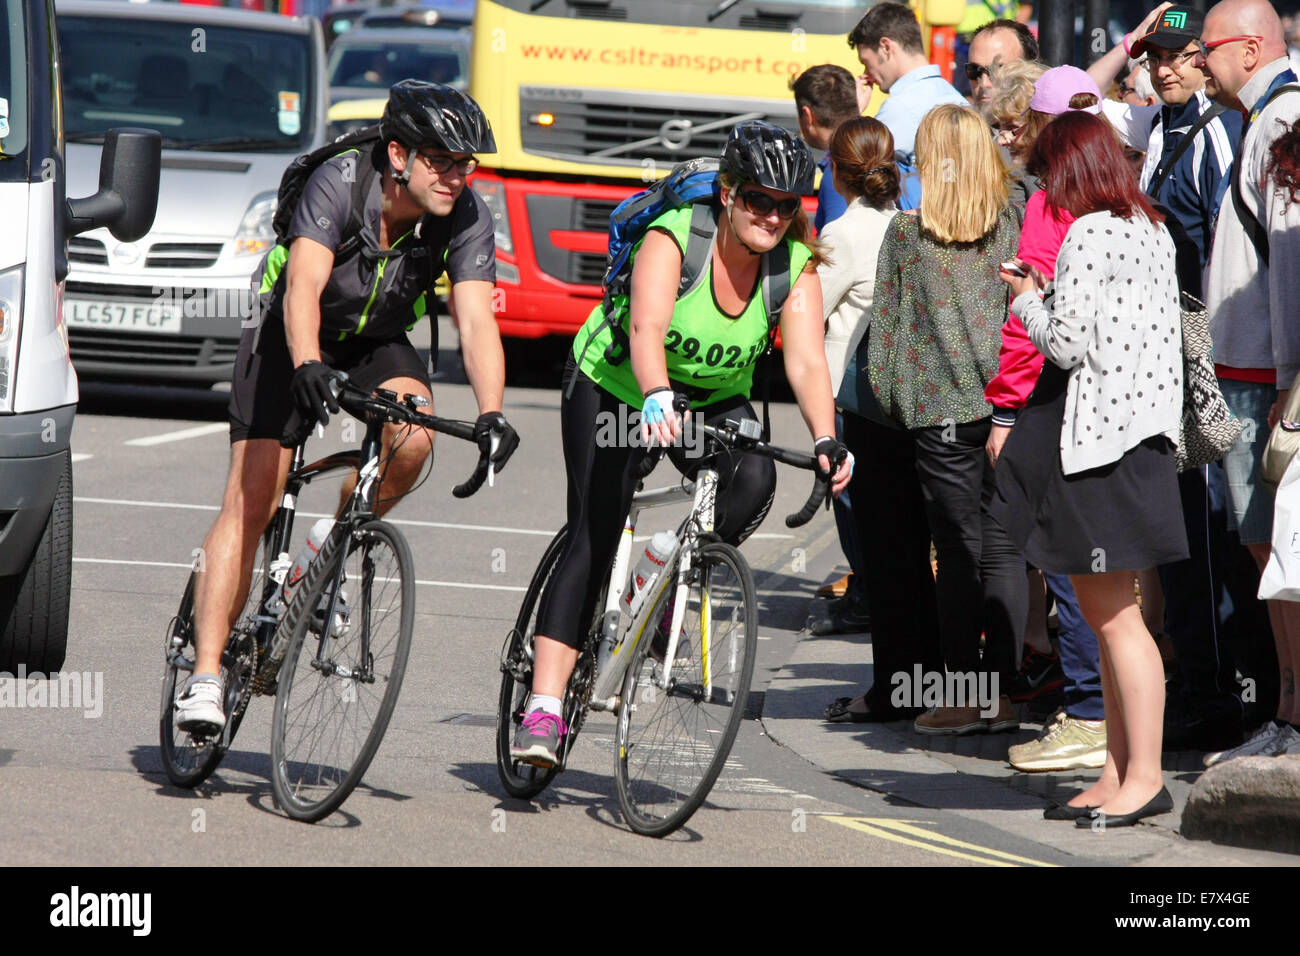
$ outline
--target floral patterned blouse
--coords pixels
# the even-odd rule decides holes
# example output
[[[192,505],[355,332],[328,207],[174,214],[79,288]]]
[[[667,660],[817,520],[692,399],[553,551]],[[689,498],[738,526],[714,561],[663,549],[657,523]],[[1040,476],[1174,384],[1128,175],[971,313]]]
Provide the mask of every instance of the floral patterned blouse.
[[[1013,205],[1002,212],[992,231],[974,244],[944,244],[920,230],[917,217],[900,213],[891,221],[879,255],[869,336],[868,365],[870,382],[884,412],[909,429],[973,422],[991,415],[992,408],[984,399],[985,386],[998,372],[1002,325],[1008,311],[1007,286],[998,278],[999,264],[1017,255],[1021,212]]]

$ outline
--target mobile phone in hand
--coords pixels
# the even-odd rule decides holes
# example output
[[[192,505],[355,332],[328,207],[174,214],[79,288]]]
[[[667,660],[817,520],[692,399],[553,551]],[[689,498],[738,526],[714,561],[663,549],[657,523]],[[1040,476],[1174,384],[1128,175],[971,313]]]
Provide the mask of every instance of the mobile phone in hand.
[[[1000,266],[1001,270],[1011,275],[1018,277],[1028,277],[1028,274],[1022,266],[1012,261],[1003,261]]]

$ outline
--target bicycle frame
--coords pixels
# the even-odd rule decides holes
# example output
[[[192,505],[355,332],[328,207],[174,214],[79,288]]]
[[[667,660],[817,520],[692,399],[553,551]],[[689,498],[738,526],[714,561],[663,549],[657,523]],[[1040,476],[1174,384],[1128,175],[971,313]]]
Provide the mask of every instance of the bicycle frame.
[[[692,511],[679,526],[677,545],[665,564],[666,569],[676,566],[676,596],[662,675],[656,683],[661,690],[668,689],[686,607],[694,552],[700,535],[712,533],[719,475],[714,469],[700,469],[694,481],[634,494],[610,574],[600,639],[606,641],[608,624],[622,619],[620,601],[630,570],[636,526],[641,511],[677,503],[689,499],[693,500]],[[666,574],[656,585],[656,591],[647,597],[637,614],[616,628],[616,643],[605,660],[599,660],[590,707],[597,710],[615,711],[621,703],[614,691],[620,687],[628,665],[663,594],[671,582]],[[709,622],[707,605],[701,608],[702,645],[701,650],[706,695],[711,692],[709,677]]]
[[[356,471],[358,476],[356,485],[321,551],[344,547],[353,527],[375,516],[384,424],[382,420],[370,420],[360,450],[339,452],[309,464],[304,464],[304,444],[297,445],[274,526],[273,555],[287,555],[296,511],[297,498],[303,487],[315,479],[339,471]],[[267,673],[274,678],[300,615],[311,611],[306,608],[288,608],[278,616],[266,612],[266,604],[281,585],[268,573],[265,577],[262,597],[257,618],[257,640],[264,659],[273,669]],[[327,634],[333,622],[341,581],[336,578],[324,619]],[[317,646],[313,667],[324,668],[323,654],[328,643],[322,639]],[[362,628],[362,660],[368,659],[369,629]],[[266,682],[260,668],[254,679],[267,691]],[[294,603],[298,605],[307,590],[304,582]],[[344,563],[340,561],[336,573],[341,578]]]

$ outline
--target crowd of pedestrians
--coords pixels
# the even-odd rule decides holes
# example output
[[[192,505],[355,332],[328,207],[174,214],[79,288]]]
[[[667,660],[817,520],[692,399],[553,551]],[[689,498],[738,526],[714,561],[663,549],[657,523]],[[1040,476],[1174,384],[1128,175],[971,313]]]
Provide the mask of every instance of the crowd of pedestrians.
[[[964,68],[971,95],[963,98],[923,57],[917,20],[902,3],[876,3],[849,36],[869,81],[891,95],[874,119],[861,118],[862,89],[844,69],[816,67],[793,83],[805,140],[827,151],[819,214],[827,356],[846,443],[858,464],[837,519],[851,574],[847,597],[810,621],[813,634],[871,630],[874,684],[827,706],[828,721],[910,720],[921,734],[967,734],[1019,729],[1020,707],[1048,715],[1038,739],[1007,748],[1010,765],[1025,772],[1101,769],[1097,783],[1047,812],[1048,818],[1125,825],[1173,808],[1161,776],[1161,750],[1203,750],[1207,766],[1245,755],[1300,754],[1300,604],[1256,598],[1272,535],[1274,490],[1261,476],[1262,452],[1300,369],[1300,328],[1286,308],[1300,298],[1300,85],[1300,35],[1264,0],[1223,0],[1208,11],[1163,3],[1087,70],[1043,65],[1033,33],[1013,19],[987,22],[972,35]],[[1185,437],[1208,398],[1189,383],[1182,344],[1207,314],[1217,391],[1242,427],[1240,437],[1197,462]],[[940,702],[897,691],[917,669],[945,676]]]

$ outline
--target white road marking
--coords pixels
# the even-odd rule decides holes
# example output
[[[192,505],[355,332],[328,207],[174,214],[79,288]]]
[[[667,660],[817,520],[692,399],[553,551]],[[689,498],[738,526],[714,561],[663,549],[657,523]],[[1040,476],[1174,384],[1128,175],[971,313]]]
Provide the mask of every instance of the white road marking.
[[[95,456],[90,453],[77,453],[73,452],[70,457],[71,462],[75,463],[93,458]]]
[[[229,430],[229,424],[225,422],[219,422],[161,434],[128,440],[123,443],[128,446],[145,447],[193,438]]]
[[[550,537],[554,537],[555,530],[544,530],[416,520],[412,519],[397,519],[387,518],[389,522],[396,525],[439,528]],[[74,497],[74,502],[128,506],[210,511],[215,512],[220,510],[219,506],[211,505],[86,497]],[[299,511],[295,514],[300,518],[334,517],[333,513],[329,514]]]
[[[82,563],[177,568],[192,569],[193,563],[167,562],[96,558],[74,557],[73,563]],[[414,583],[418,585],[470,589],[521,592],[528,590],[523,586],[513,586],[417,579]]]

